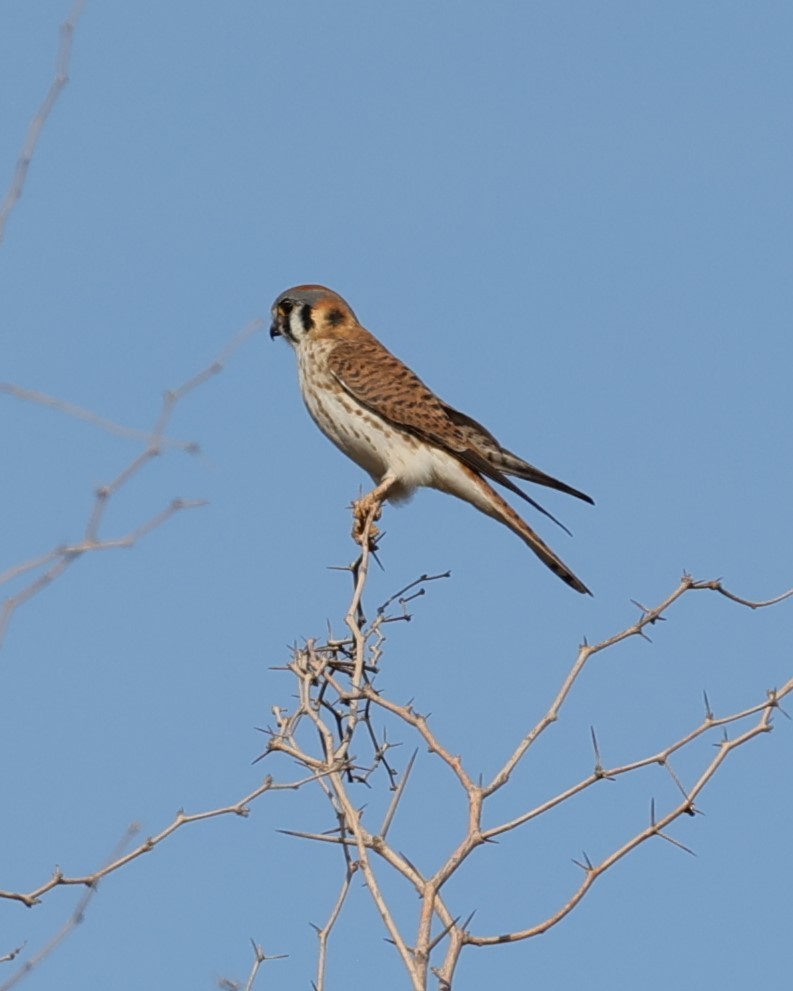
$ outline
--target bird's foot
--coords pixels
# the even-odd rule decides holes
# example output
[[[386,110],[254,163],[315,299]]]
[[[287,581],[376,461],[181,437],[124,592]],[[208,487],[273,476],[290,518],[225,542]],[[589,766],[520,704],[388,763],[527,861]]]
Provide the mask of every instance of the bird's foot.
[[[353,503],[353,523],[352,536],[356,543],[363,545],[365,538],[369,550],[374,552],[377,548],[377,540],[381,532],[374,522],[380,518],[382,510],[382,502],[373,493],[369,493]]]

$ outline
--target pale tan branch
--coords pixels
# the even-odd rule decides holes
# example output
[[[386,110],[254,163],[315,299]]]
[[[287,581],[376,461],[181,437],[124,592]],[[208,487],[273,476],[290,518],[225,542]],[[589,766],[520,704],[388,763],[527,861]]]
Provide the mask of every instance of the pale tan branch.
[[[250,804],[268,791],[295,790],[316,780],[316,775],[312,774],[304,778],[292,782],[276,783],[269,775],[261,785],[235,803],[224,807],[190,814],[179,811],[171,823],[158,833],[149,837],[135,848],[92,873],[80,876],[67,876],[57,869],[49,880],[27,893],[0,890],[0,898],[20,902],[30,907],[39,903],[43,897],[54,888],[62,886],[82,886],[93,888],[99,880],[117,871],[133,861],[153,850],[181,828],[196,822],[230,815],[248,817]]]
[[[436,754],[454,773],[462,786],[467,792],[477,787],[463,765],[462,758],[458,755],[452,755],[449,750],[442,745],[431,729],[426,717],[416,712],[412,705],[400,705],[377,693],[371,685],[364,685],[361,692],[367,700],[396,716],[417,731],[425,741],[430,752]]]
[[[24,943],[14,949],[0,956],[0,964],[13,961],[24,949],[26,944]]]
[[[16,594],[6,598],[0,606],[0,646],[3,641],[10,620],[16,609],[47,587],[85,553],[110,549],[129,548],[180,511],[199,507],[205,504],[202,500],[188,500],[176,499],[156,515],[125,536],[119,538],[101,539],[87,538],[80,543],[58,548],[33,562],[10,569],[0,576],[0,584],[51,562],[51,566]]]
[[[350,635],[347,639],[329,639],[323,646],[309,639],[304,648],[295,650],[288,668],[298,680],[298,705],[292,714],[274,706],[277,724],[268,747],[317,772],[338,824],[332,832],[288,831],[292,836],[340,847],[346,862],[345,880],[325,930],[337,925],[349,887],[352,866],[363,874],[366,887],[415,988],[425,988],[430,971],[437,977],[440,987],[449,989],[464,946],[518,941],[548,930],[573,910],[602,873],[653,836],[685,850],[689,849],[667,830],[682,814],[694,815],[696,798],[733,748],[772,728],[771,717],[782,699],[793,691],[793,679],[759,703],[722,717],[715,717],[706,700],[705,720],[683,736],[652,755],[608,769],[603,763],[597,737],[592,729],[596,768],[587,777],[537,806],[504,823],[483,829],[482,822],[485,801],[496,789],[502,787],[532,743],[555,720],[590,657],[632,636],[646,636],[644,629],[664,619],[664,613],[690,589],[722,590],[719,583],[699,583],[686,576],[672,594],[653,610],[640,605],[640,618],[625,630],[595,645],[584,643],[545,716],[520,743],[497,775],[485,788],[473,780],[460,757],[451,753],[413,704],[396,704],[375,687],[383,654],[383,625],[393,619],[384,612],[393,602],[405,606],[405,594],[429,579],[426,575],[387,599],[370,623],[365,620],[363,598],[371,550],[364,517],[356,534],[362,545],[360,558],[348,569],[353,575],[353,594],[345,619]],[[676,807],[657,819],[653,802],[650,824],[595,865],[584,856],[584,879],[567,903],[538,925],[496,937],[469,933],[470,917],[461,923],[440,896],[444,887],[476,849],[509,830],[517,828],[588,789],[604,778],[613,779],[651,765],[664,766],[681,797]],[[400,779],[389,765],[384,768],[394,792],[377,835],[364,828],[363,811],[353,802],[351,787],[367,780],[392,744],[388,721],[381,729],[372,722],[378,713],[412,729],[453,774],[467,796],[468,812],[464,836],[429,877],[389,843],[389,833],[395,812],[406,799],[413,755]],[[734,741],[721,740],[718,752],[690,791],[671,766],[672,756],[709,732],[757,716],[761,720]],[[420,903],[413,946],[396,918],[379,876],[379,862],[406,880],[418,892]],[[371,767],[362,766],[352,750],[354,739],[368,743],[373,755]],[[298,740],[303,719],[315,728],[310,740],[319,740],[318,753]],[[319,987],[324,986],[327,957],[327,939],[320,946]],[[443,944],[444,956],[441,967],[430,967],[430,958]],[[783,601],[781,596],[762,605]]]
[[[363,684],[366,655],[366,638],[361,627],[363,621],[362,596],[368,576],[371,552],[370,536],[374,523],[374,513],[372,510],[366,518],[362,532],[360,557],[353,567],[354,583],[353,595],[344,621],[351,633],[354,645],[354,670],[352,680],[352,692],[350,696],[350,716],[347,728],[347,738],[342,744],[343,751],[347,753],[357,722],[360,703],[360,691]]]
[[[149,443],[151,439],[151,432],[119,424],[90,410],[35,390],[23,388],[12,383],[0,382],[0,393],[9,395],[20,400],[34,403],[57,411],[90,424],[118,436]],[[159,442],[161,447],[177,448],[189,453],[198,453],[199,447],[198,443],[162,436]]]
[[[414,991],[424,991],[425,983],[410,948],[405,941],[397,925],[387,901],[381,889],[369,857],[369,849],[373,844],[373,838],[363,826],[360,815],[353,806],[347,793],[343,776],[336,771],[330,777],[336,799],[345,817],[347,827],[355,840],[358,856],[358,862],[365,878],[370,895],[387,930],[398,951],[410,978]]]
[[[141,432],[147,448],[129,462],[113,480],[97,489],[85,527],[83,541],[56,548],[31,560],[8,568],[0,576],[0,585],[26,574],[46,568],[44,572],[32,579],[29,584],[0,604],[0,645],[3,639],[12,615],[19,606],[28,601],[55,580],[85,553],[101,550],[129,548],[183,509],[196,508],[205,504],[202,500],[173,499],[165,509],[120,538],[102,538],[99,532],[111,498],[137,475],[147,463],[160,454],[165,441],[165,432],[177,403],[193,390],[224,369],[227,362],[243,343],[263,326],[263,321],[257,318],[246,325],[223,349],[218,357],[208,366],[177,388],[166,392],[152,432]]]
[[[793,597],[793,588],[773,598],[761,601],[753,600],[749,600],[736,595],[724,587],[720,579],[705,581],[697,581],[692,584],[692,588],[698,590],[710,590],[715,591],[730,600],[754,610],[771,606]]]
[[[325,991],[326,983],[327,955],[328,945],[331,933],[339,918],[348,895],[353,877],[358,869],[358,864],[348,857],[344,878],[338,896],[327,921],[322,928],[315,927],[319,943],[319,948],[317,972],[316,991]]]
[[[259,971],[263,963],[287,958],[288,954],[275,954],[267,955],[261,946],[250,940],[254,951],[254,962],[252,966],[251,971],[244,987],[243,991],[252,991]]]
[[[267,955],[261,946],[252,939],[250,941],[254,954],[254,960],[248,977],[243,987],[238,981],[225,978],[221,978],[218,983],[222,991],[252,991],[260,969],[263,963],[275,960],[286,959],[289,955],[283,954]]]
[[[0,985],[0,991],[7,991],[25,977],[60,945],[78,925],[84,921],[85,913],[98,887],[98,881],[91,883],[79,899],[75,908],[61,929],[40,949],[35,953],[5,982]],[[116,860],[127,846],[139,829],[135,824],[129,827],[111,855],[108,862]],[[14,956],[21,951],[16,950]]]
[[[632,837],[598,864],[587,863],[584,867],[585,878],[570,899],[553,914],[537,925],[497,936],[477,936],[465,933],[464,942],[471,945],[484,946],[523,940],[542,934],[560,922],[579,904],[600,876],[634,850],[653,837],[658,836],[680,845],[665,833],[666,828],[680,817],[691,813],[695,800],[715,774],[718,769],[732,752],[760,734],[770,731],[773,712],[777,704],[778,693],[762,707],[762,715],[758,723],[733,740],[722,740],[715,755],[683,800],[659,819],[651,821],[650,825]],[[793,690],[793,678],[786,687],[786,694]]]
[[[58,547],[39,557],[26,562],[15,565],[3,572],[0,572],[0,585],[11,581],[31,570],[35,570],[49,563],[57,558],[61,555],[63,548]]]
[[[696,581],[688,574],[684,574],[678,587],[657,607],[650,609],[640,606],[642,614],[638,620],[622,631],[594,645],[585,643],[580,647],[578,655],[548,711],[523,739],[508,760],[485,788],[486,797],[505,785],[515,768],[538,738],[558,719],[560,711],[585,666],[593,656],[631,637],[644,635],[645,628],[665,618],[665,614],[675,602],[688,592],[694,590],[713,590],[738,603],[753,609],[768,607],[793,596],[793,589],[768,601],[754,601],[741,598],[724,589],[720,580]]]
[[[29,958],[16,970],[14,974],[0,985],[0,991],[8,991],[34,970],[44,959],[57,949],[76,927],[82,923],[87,909],[96,892],[96,886],[88,888],[80,897],[74,910],[61,928],[48,942]]]
[[[13,209],[23,194],[27,174],[43,128],[60,94],[69,80],[69,67],[74,33],[84,6],[84,0],[76,0],[67,19],[60,27],[59,36],[59,46],[56,62],[55,76],[45,97],[36,115],[29,126],[10,187],[0,207],[0,244],[3,239],[7,221]]]
[[[758,713],[774,712],[780,700],[793,692],[793,678],[781,688],[771,693],[765,701],[723,717],[707,716],[703,722],[678,740],[654,754],[619,766],[597,769],[590,775],[536,807],[508,821],[483,831],[484,839],[491,839],[527,823],[565,802],[603,780],[615,780],[619,777],[653,765],[664,766],[684,796],[691,799],[679,779],[669,765],[670,757],[713,729],[738,722]],[[769,722],[767,729],[771,729],[773,725]]]

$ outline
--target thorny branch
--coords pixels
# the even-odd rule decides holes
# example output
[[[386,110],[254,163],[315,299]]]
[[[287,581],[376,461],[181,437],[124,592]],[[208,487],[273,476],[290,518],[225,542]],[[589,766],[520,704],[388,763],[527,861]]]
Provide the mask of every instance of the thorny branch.
[[[97,890],[98,880],[86,888],[66,922],[48,941],[44,946],[27,958],[21,966],[4,982],[0,986],[0,991],[8,991],[24,978],[59,946],[77,926],[83,922],[86,911]],[[139,829],[137,824],[132,824],[128,829],[109,859],[110,863],[120,857],[122,852]],[[14,957],[21,952],[21,948],[14,953]]]
[[[55,548],[35,558],[11,567],[0,573],[0,586],[26,575],[32,575],[31,580],[0,603],[0,647],[14,611],[51,584],[86,553],[98,551],[132,547],[179,512],[205,505],[202,500],[173,499],[159,512],[128,533],[119,537],[103,537],[100,532],[111,499],[167,447],[180,447],[192,454],[198,451],[198,444],[169,441],[166,432],[177,404],[191,392],[222,371],[234,352],[250,337],[264,325],[260,318],[248,323],[226,346],[214,361],[176,389],[166,391],[152,431],[136,431],[91,415],[86,411],[33,392],[0,383],[0,391],[47,405],[119,433],[144,439],[145,447],[111,481],[96,490],[81,540]]]
[[[485,828],[482,818],[487,800],[504,786],[533,745],[556,721],[585,667],[596,655],[631,637],[646,637],[646,628],[659,622],[683,596],[696,591],[714,591],[736,603],[754,609],[770,606],[793,596],[793,589],[764,603],[744,599],[727,590],[720,581],[697,581],[685,574],[677,588],[655,608],[642,608],[638,619],[623,630],[597,644],[583,644],[546,713],[524,736],[489,783],[477,782],[461,756],[452,753],[437,736],[430,723],[411,703],[402,704],[386,697],[376,686],[385,641],[384,624],[407,615],[404,593],[445,575],[423,576],[386,601],[369,623],[364,619],[363,597],[372,550],[364,532],[360,556],[349,569],[353,578],[353,594],[345,620],[350,637],[319,643],[313,639],[295,650],[288,669],[298,682],[298,703],[293,712],[275,706],[276,726],[270,730],[266,756],[281,752],[318,775],[338,827],[331,832],[285,831],[299,838],[340,847],[345,865],[340,893],[325,926],[317,929],[320,944],[317,991],[325,989],[329,938],[340,918],[354,875],[359,872],[415,989],[425,989],[432,974],[441,989],[450,988],[463,948],[521,941],[549,930],[570,913],[605,872],[649,839],[659,837],[686,850],[668,831],[678,817],[695,814],[697,798],[732,752],[773,727],[773,717],[782,700],[793,692],[793,678],[756,703],[728,715],[715,716],[707,703],[703,721],[662,750],[620,766],[603,768],[594,731],[595,767],[590,774],[513,818]],[[469,931],[471,915],[463,921],[447,906],[442,888],[480,846],[535,819],[605,779],[616,779],[653,764],[665,768],[680,795],[680,801],[656,816],[655,803],[648,824],[595,865],[587,859],[581,866],[585,875],[570,897],[544,919],[497,935]],[[442,760],[466,796],[468,809],[466,834],[432,873],[424,873],[389,842],[387,834],[399,806],[409,792],[407,781],[413,757],[402,774],[385,765],[386,728],[396,721],[406,732],[414,731],[430,751]],[[672,757],[706,734],[755,719],[731,739],[724,735],[694,782],[686,787],[672,767]],[[371,832],[352,795],[355,784],[368,783],[379,769],[385,770],[393,799],[379,830]],[[385,898],[380,878],[384,868],[394,871],[418,893],[421,907],[413,934],[397,924],[393,906]],[[398,600],[403,615],[389,615],[388,608]],[[353,747],[370,752],[365,761],[354,755]]]
[[[604,767],[597,738],[592,730],[594,770],[543,802],[495,825],[483,826],[486,802],[506,784],[534,743],[555,723],[586,665],[598,654],[631,637],[646,636],[645,628],[660,621],[685,594],[711,590],[736,603],[756,610],[793,597],[793,589],[765,603],[742,599],[717,581],[697,581],[685,574],[677,588],[656,608],[641,608],[638,619],[620,632],[596,644],[583,643],[544,716],[521,738],[491,781],[482,784],[436,734],[430,720],[413,706],[388,699],[375,684],[383,662],[387,623],[411,618],[406,606],[432,582],[449,575],[425,575],[388,598],[367,622],[363,602],[373,551],[367,535],[370,518],[363,527],[360,556],[348,568],[354,587],[345,619],[347,635],[320,643],[313,639],[294,649],[285,670],[295,679],[297,701],[293,708],[272,706],[274,720],[262,758],[283,755],[305,769],[305,777],[282,784],[269,775],[252,793],[227,807],[191,814],[179,812],[168,827],[89,875],[69,876],[58,870],[48,880],[28,892],[0,891],[0,897],[33,907],[56,887],[82,885],[89,897],[100,880],[147,854],[185,825],[224,815],[247,816],[250,804],[267,792],[316,785],[328,801],[334,826],[330,831],[281,830],[301,839],[338,846],[344,866],[339,891],[325,923],[315,927],[318,939],[316,991],[326,991],[332,938],[341,924],[351,888],[360,875],[415,991],[424,991],[433,975],[441,991],[449,990],[465,946],[489,946],[528,939],[554,927],[580,903],[600,876],[648,840],[658,837],[684,850],[688,849],[668,831],[680,816],[696,814],[700,794],[732,752],[773,728],[773,715],[793,689],[793,678],[752,705],[725,715],[715,715],[706,697],[704,718],[681,737],[660,750],[615,767]],[[543,919],[529,924],[520,919],[511,931],[494,935],[470,930],[474,913],[453,911],[443,888],[478,848],[560,806],[605,779],[614,780],[654,764],[666,769],[680,796],[674,804],[657,812],[653,801],[648,823],[595,864],[586,855],[578,865],[584,874],[570,896]],[[412,730],[450,773],[468,802],[462,838],[430,872],[414,864],[389,838],[401,806],[410,798],[409,776],[417,755],[414,751],[401,773],[387,759],[394,745],[394,725],[409,735]],[[740,730],[734,737],[720,736],[714,752],[691,784],[685,784],[672,765],[673,758],[703,736],[732,726]],[[384,875],[389,871],[404,880],[420,899],[414,930],[409,934],[386,894]],[[356,798],[356,787],[372,788],[378,776],[392,796],[378,826],[371,829]],[[255,961],[245,988],[250,991],[263,962],[270,959],[254,942]],[[171,404],[211,373],[211,368],[169,396]],[[82,917],[83,908],[76,913],[46,952],[50,951]],[[161,415],[153,436],[160,436],[167,424],[168,411]]]
[[[91,889],[102,879],[124,867],[129,863],[152,851],[180,829],[193,823],[219,817],[233,815],[245,818],[249,815],[249,806],[262,795],[270,791],[295,790],[315,780],[317,775],[313,773],[296,781],[276,783],[269,776],[254,790],[233,804],[210,810],[189,814],[180,810],[169,824],[157,834],[150,836],[130,851],[114,859],[94,872],[86,875],[69,876],[58,870],[46,881],[36,888],[26,892],[0,890],[0,899],[20,902],[29,907],[39,904],[44,896],[55,888],[63,886],[83,886]]]
[[[254,961],[248,977],[243,987],[239,982],[224,978],[219,981],[219,986],[222,991],[252,991],[253,987],[262,964],[274,960],[284,959],[287,955],[283,954],[267,955],[262,947],[253,940],[250,940],[254,953]]]

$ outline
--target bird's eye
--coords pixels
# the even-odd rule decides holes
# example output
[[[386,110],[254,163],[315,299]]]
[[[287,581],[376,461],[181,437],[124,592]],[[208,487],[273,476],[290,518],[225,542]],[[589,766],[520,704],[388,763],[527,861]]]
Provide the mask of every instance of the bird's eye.
[[[294,303],[289,299],[284,299],[280,302],[279,307],[280,311],[285,315],[288,315],[292,311],[294,307]]]

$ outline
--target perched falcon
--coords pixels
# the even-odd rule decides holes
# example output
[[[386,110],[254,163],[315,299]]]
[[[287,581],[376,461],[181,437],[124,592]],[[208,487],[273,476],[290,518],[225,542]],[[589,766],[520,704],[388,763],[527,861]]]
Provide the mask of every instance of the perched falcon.
[[[591,497],[546,474],[504,449],[492,434],[474,420],[445,403],[359,323],[346,301],[330,289],[317,285],[302,285],[283,292],[273,304],[270,337],[284,336],[296,351],[303,399],[314,421],[328,438],[371,476],[377,487],[364,499],[374,508],[386,499],[397,501],[407,498],[418,487],[430,487],[456,496],[513,530],[556,575],[578,592],[591,594],[587,588],[486,480],[493,480],[525,499],[544,514],[555,519],[509,479],[510,475],[565,492],[592,504]]]

